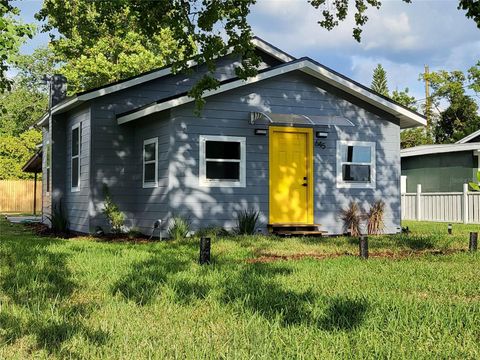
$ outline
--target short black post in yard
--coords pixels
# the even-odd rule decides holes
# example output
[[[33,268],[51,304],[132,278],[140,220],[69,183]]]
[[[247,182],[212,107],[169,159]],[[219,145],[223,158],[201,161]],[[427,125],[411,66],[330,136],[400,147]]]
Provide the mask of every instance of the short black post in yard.
[[[470,252],[474,252],[477,251],[478,241],[478,232],[470,232],[469,250]]]
[[[368,238],[366,235],[362,235],[359,239],[359,256],[364,259],[368,259]]]
[[[200,255],[199,262],[201,265],[206,264],[210,264],[210,256],[211,244],[211,240],[210,238],[202,237],[200,240]]]
[[[448,230],[448,234],[451,235],[452,235],[452,227],[453,229],[451,222],[450,225],[449,223],[447,228]]]

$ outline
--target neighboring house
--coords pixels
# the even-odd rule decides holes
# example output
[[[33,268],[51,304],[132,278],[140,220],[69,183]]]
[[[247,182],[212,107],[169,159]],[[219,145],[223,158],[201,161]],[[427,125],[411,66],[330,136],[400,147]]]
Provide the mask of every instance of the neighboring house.
[[[154,222],[160,218],[165,229],[172,216],[181,215],[191,220],[193,229],[211,225],[235,227],[235,213],[244,209],[260,210],[261,230],[266,232],[267,224],[322,224],[321,228],[332,234],[343,232],[338,212],[353,199],[366,208],[378,198],[386,202],[386,233],[396,233],[400,227],[400,129],[426,124],[424,117],[323,66],[308,58],[296,59],[256,37],[254,44],[262,62],[258,75],[245,81],[236,78],[234,70],[241,60],[232,55],[219,58],[215,75],[221,82],[219,88],[205,93],[207,103],[198,117],[192,100],[186,92],[207,69],[205,65],[192,65],[192,74],[172,74],[171,68],[163,68],[61,100],[65,90],[60,77],[54,77],[51,121],[47,113],[38,123],[44,128],[43,173],[51,181],[44,181],[44,214],[61,201],[69,219],[71,229],[80,232],[93,232],[98,225],[108,230],[103,212],[103,184],[108,185],[112,198],[127,217],[127,225],[150,234]]]
[[[471,181],[476,181],[476,175],[480,168],[479,156],[480,152],[480,130],[479,130],[453,144],[446,144],[424,145],[401,150],[401,157],[402,179],[406,184],[405,192],[416,192],[417,184],[421,184],[422,188],[422,192],[459,192],[463,191],[463,185]]]

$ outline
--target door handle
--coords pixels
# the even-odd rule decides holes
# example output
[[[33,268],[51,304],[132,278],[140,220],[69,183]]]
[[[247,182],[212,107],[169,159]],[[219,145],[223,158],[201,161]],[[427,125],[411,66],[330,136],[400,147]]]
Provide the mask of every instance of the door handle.
[[[308,184],[306,183],[304,183],[301,185],[306,187]]]

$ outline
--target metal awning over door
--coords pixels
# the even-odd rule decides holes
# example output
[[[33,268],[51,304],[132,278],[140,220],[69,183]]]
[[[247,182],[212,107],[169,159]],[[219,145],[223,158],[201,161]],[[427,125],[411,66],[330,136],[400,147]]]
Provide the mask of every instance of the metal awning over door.
[[[265,112],[251,112],[250,123],[253,125],[257,123],[261,120],[266,120],[270,124],[278,124],[294,126],[297,125],[326,126],[355,126],[352,122],[343,116],[331,115],[314,115],[292,114],[264,113]]]

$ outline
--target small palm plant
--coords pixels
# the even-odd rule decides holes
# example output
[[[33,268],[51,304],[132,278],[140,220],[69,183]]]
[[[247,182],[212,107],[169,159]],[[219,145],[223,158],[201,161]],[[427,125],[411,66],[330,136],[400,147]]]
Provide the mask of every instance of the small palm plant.
[[[470,188],[474,191],[480,191],[480,171],[478,171],[476,176],[479,183],[471,182],[469,182],[469,184]]]
[[[351,201],[346,209],[340,209],[340,218],[343,222],[344,231],[355,237],[361,235],[360,226],[362,218],[361,212],[358,203]]]
[[[382,233],[385,227],[384,222],[385,203],[381,200],[378,200],[371,206],[369,211],[363,216],[367,222],[367,230],[369,235],[377,235]]]

